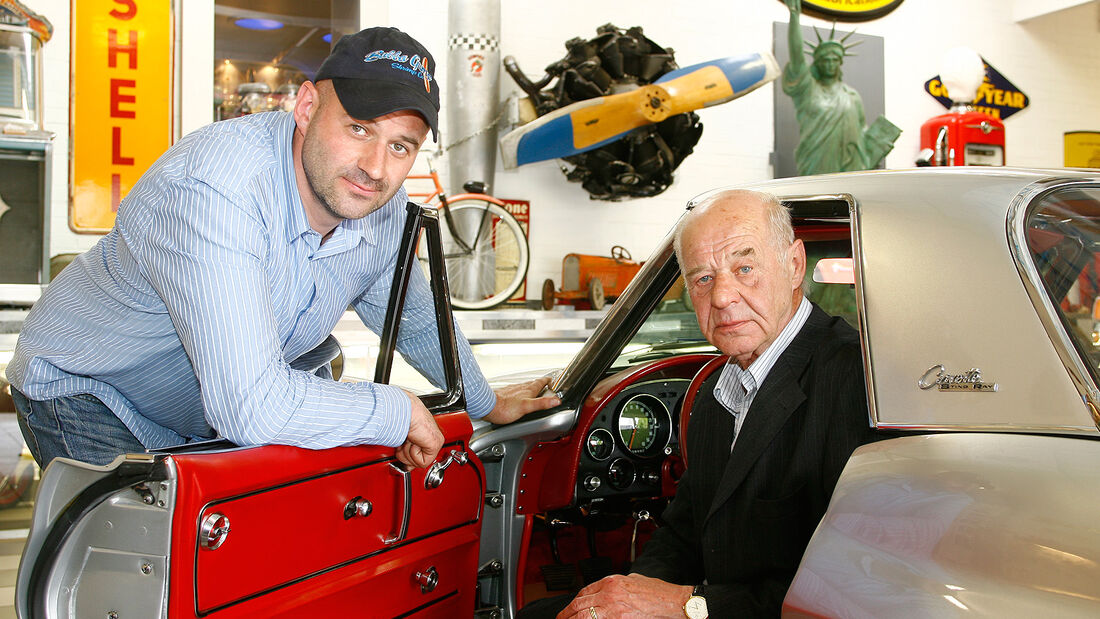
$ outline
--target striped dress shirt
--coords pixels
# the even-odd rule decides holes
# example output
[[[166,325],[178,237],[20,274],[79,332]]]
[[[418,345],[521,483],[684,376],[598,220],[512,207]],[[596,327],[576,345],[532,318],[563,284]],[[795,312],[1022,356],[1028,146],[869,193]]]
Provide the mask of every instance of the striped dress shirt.
[[[731,359],[723,368],[714,389],[715,399],[734,416],[734,439],[731,445],[731,451],[757,392],[778,359],[805,324],[812,310],[812,304],[803,296],[798,309],[769,347],[744,370]]]
[[[28,314],[7,372],[10,382],[31,399],[43,400],[86,392],[102,400],[144,445],[152,449],[220,435],[240,445],[287,444],[317,449],[350,444],[400,445],[408,434],[411,404],[401,388],[367,382],[341,383],[291,369],[288,363],[325,340],[349,305],[374,332],[381,331],[405,216],[406,193],[403,188],[383,207],[360,220],[344,220],[322,246],[320,235],[309,226],[297,187],[291,146],[295,124],[291,113],[274,112],[211,124],[184,137],[156,161],[121,203],[114,228],[58,276]],[[430,290],[422,271],[414,269],[399,332],[398,350],[437,387],[444,377]],[[467,407],[474,418],[492,410],[496,397],[474,360],[469,344],[459,331],[458,338]]]

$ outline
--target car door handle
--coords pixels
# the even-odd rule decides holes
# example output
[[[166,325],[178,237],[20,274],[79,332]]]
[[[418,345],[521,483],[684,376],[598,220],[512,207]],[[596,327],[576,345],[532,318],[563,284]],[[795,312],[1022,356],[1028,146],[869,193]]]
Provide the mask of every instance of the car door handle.
[[[444,471],[452,464],[456,462],[460,465],[466,464],[468,460],[468,455],[465,451],[451,450],[446,460],[432,464],[424,480],[425,489],[430,490],[439,487],[443,481],[444,475]]]
[[[391,469],[402,476],[404,498],[402,515],[396,535],[392,537],[383,539],[383,543],[387,545],[391,545],[404,540],[407,535],[411,510],[411,478],[409,469],[403,464],[390,462]]]

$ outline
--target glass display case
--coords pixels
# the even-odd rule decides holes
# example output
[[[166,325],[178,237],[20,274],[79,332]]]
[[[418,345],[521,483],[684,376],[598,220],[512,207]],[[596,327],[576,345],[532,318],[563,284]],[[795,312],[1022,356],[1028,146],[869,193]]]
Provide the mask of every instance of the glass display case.
[[[215,5],[215,75],[213,93],[214,118],[221,120],[258,112],[293,109],[299,86],[306,80],[311,80],[334,43],[343,34],[358,31],[358,2],[347,0],[313,3],[290,2],[285,0],[218,0]]]

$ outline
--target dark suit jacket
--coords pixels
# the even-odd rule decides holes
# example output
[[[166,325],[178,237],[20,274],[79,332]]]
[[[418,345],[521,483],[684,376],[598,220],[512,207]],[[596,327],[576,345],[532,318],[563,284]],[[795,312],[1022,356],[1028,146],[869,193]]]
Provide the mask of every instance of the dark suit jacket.
[[[869,422],[862,358],[857,333],[840,318],[831,317],[815,305],[807,322],[774,365],[752,402],[732,453],[733,417],[712,395],[719,372],[715,372],[699,391],[688,431],[689,468],[680,481],[676,495],[662,517],[664,522],[647,544],[631,571],[679,584],[707,584],[703,592],[711,617],[776,616],[807,544],[824,512],[842,469],[854,448],[875,438]]]

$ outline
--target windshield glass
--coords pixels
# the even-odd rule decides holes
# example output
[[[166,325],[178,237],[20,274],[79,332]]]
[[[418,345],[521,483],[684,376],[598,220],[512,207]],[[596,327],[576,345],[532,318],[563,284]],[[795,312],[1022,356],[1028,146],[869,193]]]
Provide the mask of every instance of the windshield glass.
[[[651,314],[646,319],[636,334],[624,347],[619,356],[612,365],[611,370],[617,370],[636,363],[692,352],[718,352],[715,348],[707,342],[700,329],[691,302],[680,276],[674,283]]]
[[[1092,375],[1094,381],[1100,381],[1100,277],[1100,188],[1071,188],[1052,192],[1034,206],[1027,218],[1025,231],[1029,253],[1044,285],[1045,292],[1051,300],[1075,346]]]

